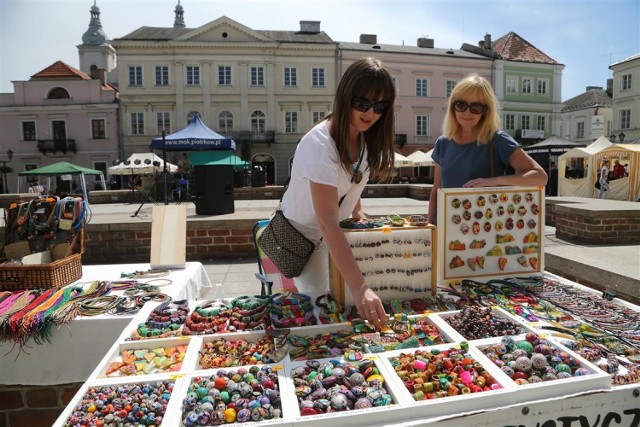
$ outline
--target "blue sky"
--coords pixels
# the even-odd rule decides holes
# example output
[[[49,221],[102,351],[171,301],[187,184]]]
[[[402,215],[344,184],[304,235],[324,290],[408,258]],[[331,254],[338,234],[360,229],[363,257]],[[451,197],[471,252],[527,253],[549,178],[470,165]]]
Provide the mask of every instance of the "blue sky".
[[[610,64],[640,52],[640,0],[340,0],[181,0],[187,27],[195,28],[225,15],[251,28],[261,30],[299,30],[299,20],[321,21],[321,30],[337,41],[357,42],[360,34],[377,34],[379,44],[415,45],[419,37],[434,38],[436,48],[460,48],[463,43],[477,44],[487,33],[495,40],[512,30],[564,66],[562,84],[562,101],[567,100],[584,92],[586,86],[606,86],[606,80],[611,77]],[[88,27],[93,0],[0,0],[0,93],[13,92],[12,80],[28,80],[30,76],[59,60],[78,68],[77,46]],[[119,38],[142,26],[172,27],[174,18],[174,8],[179,0],[98,0],[103,28],[109,38]]]

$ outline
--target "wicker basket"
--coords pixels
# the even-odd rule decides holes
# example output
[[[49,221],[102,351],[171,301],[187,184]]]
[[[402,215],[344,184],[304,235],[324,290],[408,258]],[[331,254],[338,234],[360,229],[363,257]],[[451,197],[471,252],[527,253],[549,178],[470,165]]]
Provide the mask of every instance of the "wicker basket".
[[[0,265],[0,290],[4,291],[8,291],[28,289],[44,289],[66,285],[82,278],[82,268],[81,257],[84,250],[84,227],[82,227],[79,233],[76,234],[69,248],[70,252],[74,247],[80,235],[80,249],[79,253],[72,254],[47,264],[37,265],[22,265],[4,264]]]

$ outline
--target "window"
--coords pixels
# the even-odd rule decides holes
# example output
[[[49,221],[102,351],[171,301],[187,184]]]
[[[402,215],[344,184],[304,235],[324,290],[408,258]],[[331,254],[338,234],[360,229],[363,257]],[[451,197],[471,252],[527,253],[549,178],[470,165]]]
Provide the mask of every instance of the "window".
[[[156,66],[155,69],[155,85],[158,86],[168,86],[169,84],[169,70],[168,66]]]
[[[528,115],[522,115],[521,118],[521,129],[530,129],[530,116]]]
[[[228,111],[222,111],[218,116],[218,128],[220,133],[224,135],[229,136],[233,131],[233,114]]]
[[[255,66],[257,67],[251,67],[251,86],[264,86],[264,68],[259,66]]]
[[[157,124],[157,134],[162,134],[163,130],[165,133],[165,135],[171,133],[170,112],[157,112],[156,118]]]
[[[446,83],[446,96],[447,98],[450,97],[452,91],[457,83],[457,81],[455,80],[447,80]]]
[[[218,66],[218,85],[223,86],[230,86],[231,84],[231,66]]]
[[[577,122],[576,125],[576,138],[584,138],[584,134],[585,126],[584,122]]]
[[[130,135],[144,135],[144,113],[140,112],[131,112],[130,115]]]
[[[537,116],[537,129],[540,130],[546,131],[546,117],[544,116]]]
[[[532,79],[527,77],[524,77],[522,80],[522,93],[525,94],[531,94],[532,92]]]
[[[91,121],[92,139],[105,139],[106,137],[106,128],[105,119],[92,119]]]
[[[71,97],[70,96],[67,90],[61,87],[56,87],[50,91],[47,98],[50,99],[68,99]]]
[[[318,123],[324,119],[326,115],[327,114],[323,111],[313,111],[312,113],[312,117],[313,123],[314,125]]]
[[[200,67],[198,66],[187,66],[186,69],[186,84],[189,86],[193,86],[200,85]]]
[[[626,74],[621,76],[621,89],[622,91],[629,90],[631,89],[632,81],[632,75],[630,74]]]
[[[107,163],[103,161],[97,161],[93,162],[93,169],[98,170],[102,172],[104,177],[108,177],[107,168]],[[97,175],[93,175],[94,188],[97,190],[102,190],[102,183],[101,185],[100,179]],[[108,185],[110,184],[106,183],[108,187]]]
[[[505,129],[508,130],[515,130],[515,115],[513,114],[506,114],[505,117]]]
[[[518,82],[518,78],[515,76],[507,76],[506,79],[506,93],[513,94],[519,93],[518,92],[518,88],[517,90]]]
[[[620,129],[630,129],[631,127],[631,109],[622,109],[624,110],[620,110]]]
[[[142,67],[140,66],[130,66],[129,65],[128,70],[129,75],[128,76],[129,86],[142,86],[143,82],[142,75]]]
[[[547,93],[548,80],[546,79],[538,79],[537,84],[537,94],[540,95],[546,95]]]
[[[312,87],[324,87],[325,85],[325,69],[323,68],[318,68],[314,67],[313,69],[312,67]]]
[[[36,163],[26,163],[24,166],[24,171],[28,171],[39,168],[39,165]],[[27,179],[26,180],[28,184],[34,183],[40,179],[36,176],[28,176],[26,177]]]
[[[296,112],[285,112],[285,128],[284,133],[297,133],[298,131],[298,113]]]
[[[22,140],[25,141],[36,141],[37,138],[36,133],[36,122],[34,121],[22,121]]]
[[[254,111],[251,115],[251,131],[254,133],[265,133],[265,122],[266,118],[264,113],[260,111]]]
[[[293,67],[285,67],[284,70],[284,86],[297,86],[297,69]]]
[[[416,118],[416,136],[428,136],[429,120],[427,119],[429,119],[428,115],[417,115]]]
[[[428,80],[425,78],[417,78],[416,81],[416,93],[415,93],[417,97],[426,97],[428,96],[427,91],[427,86]]]

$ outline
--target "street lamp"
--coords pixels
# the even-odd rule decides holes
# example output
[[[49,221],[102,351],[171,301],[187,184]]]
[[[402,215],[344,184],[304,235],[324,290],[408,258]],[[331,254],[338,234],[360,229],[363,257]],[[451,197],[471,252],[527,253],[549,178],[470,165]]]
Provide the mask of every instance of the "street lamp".
[[[625,136],[626,135],[622,132],[618,135],[620,143],[623,143]]]
[[[8,163],[12,160],[13,156],[13,152],[10,148],[6,153],[7,160],[5,160],[5,157],[0,158],[0,163],[2,163],[1,170],[3,177],[4,188],[3,191],[4,194],[8,194],[9,190],[8,189],[7,177],[7,173],[9,169],[6,165]]]

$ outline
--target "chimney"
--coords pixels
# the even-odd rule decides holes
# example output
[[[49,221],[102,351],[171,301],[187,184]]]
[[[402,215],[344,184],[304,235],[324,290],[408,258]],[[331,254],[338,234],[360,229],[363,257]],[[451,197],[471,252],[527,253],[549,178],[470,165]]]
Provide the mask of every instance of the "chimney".
[[[613,79],[611,78],[609,79],[607,79],[606,89],[606,93],[610,96],[612,97],[613,91]]]
[[[587,86],[586,89],[586,91],[595,90],[602,90],[602,87],[600,86]]]
[[[300,32],[303,33],[312,34],[316,34],[320,33],[320,25],[321,21],[300,21]]]
[[[485,34],[484,38],[484,42],[482,46],[480,47],[484,47],[482,48],[490,50],[492,49],[492,44],[491,35],[489,34]]]
[[[106,70],[102,68],[98,68],[92,65],[91,70],[91,78],[94,79],[99,79],[103,85],[105,85],[107,80],[106,76],[107,78]]]
[[[428,38],[418,38],[417,41],[417,47],[424,48],[434,48],[434,39]]]
[[[360,37],[360,43],[363,44],[377,44],[377,35],[375,34],[361,34]]]

